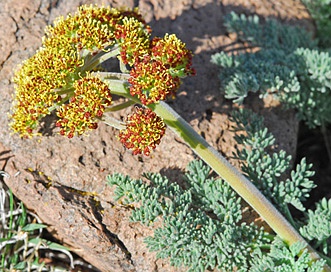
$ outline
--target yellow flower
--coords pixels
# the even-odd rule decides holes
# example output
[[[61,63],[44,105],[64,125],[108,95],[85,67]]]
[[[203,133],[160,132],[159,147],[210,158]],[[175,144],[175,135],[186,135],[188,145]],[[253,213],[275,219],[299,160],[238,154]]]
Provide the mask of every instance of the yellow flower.
[[[16,85],[16,95],[12,109],[13,113],[11,117],[12,121],[10,125],[14,132],[19,133],[23,137],[30,137],[39,133],[32,133],[37,127],[40,119],[49,113],[49,108],[53,106],[57,102],[59,98],[58,94],[53,90],[61,85],[62,85],[61,74],[59,71],[56,77],[47,69],[49,65],[49,59],[53,60],[53,56],[48,50],[40,49],[34,56],[24,62],[22,66],[16,71],[13,80]]]
[[[116,26],[117,22],[121,17],[121,13],[118,9],[111,8],[83,5],[78,10],[74,15],[69,14],[66,19],[60,17],[55,21],[54,26],[47,27],[46,31],[46,35],[43,40],[43,45],[46,47],[56,47],[62,38],[67,43],[72,44],[74,50],[81,51],[79,50],[86,49],[93,51],[103,49],[114,44],[115,43],[114,36],[114,29]]]
[[[57,113],[60,120],[57,121],[56,126],[60,127],[60,134],[71,138],[76,135],[80,135],[89,130],[97,128],[97,122],[102,116],[106,107],[111,105],[111,91],[105,83],[96,77],[89,75],[79,80],[75,81],[73,85],[74,89],[74,96],[70,98],[69,103],[61,106]]]
[[[152,150],[156,148],[156,145],[158,145],[165,132],[166,126],[161,118],[158,116],[151,110],[147,108],[136,108],[134,114],[127,116],[126,126],[125,130],[120,131],[119,136],[120,140],[126,148],[131,149],[134,155],[141,154],[148,156]]]
[[[120,52],[121,59],[124,64],[128,64],[132,66],[135,62],[142,59],[149,54],[150,40],[150,28],[146,27],[145,22],[133,17],[125,17],[120,23],[117,27],[115,34],[118,43],[121,49],[121,54]]]
[[[153,39],[151,43],[151,47],[152,55],[154,59],[160,61],[166,65],[170,66],[170,72],[175,76],[183,77],[187,75],[191,75],[195,74],[195,70],[191,67],[192,65],[192,55],[191,51],[187,49],[185,44],[177,38],[175,34],[170,35],[166,34],[162,39],[157,37]]]
[[[145,105],[158,102],[160,100],[165,100],[169,96],[174,96],[180,84],[180,80],[179,77],[172,76],[169,72],[169,70],[166,65],[159,61],[153,60],[146,56],[143,61],[135,63],[134,67],[130,71],[130,77],[128,81],[131,84],[130,89],[130,94],[133,96],[137,95],[141,102]]]

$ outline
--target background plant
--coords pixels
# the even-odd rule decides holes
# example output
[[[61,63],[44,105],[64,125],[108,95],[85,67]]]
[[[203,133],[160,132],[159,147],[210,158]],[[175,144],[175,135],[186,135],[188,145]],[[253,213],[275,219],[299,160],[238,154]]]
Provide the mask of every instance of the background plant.
[[[0,185],[0,211],[1,215],[0,248],[1,256],[0,267],[1,271],[66,271],[66,268],[53,266],[48,264],[45,264],[40,257],[42,250],[48,250],[53,251],[55,254],[60,252],[65,254],[71,263],[71,267],[74,267],[73,257],[67,248],[53,241],[49,241],[43,237],[44,231],[43,231],[47,226],[41,223],[40,219],[33,213],[27,210],[23,203],[14,197],[10,189],[7,188],[1,180]],[[1,171],[1,176],[6,175],[7,174]]]
[[[212,55],[212,62],[220,67],[221,91],[225,93],[225,97],[241,105],[250,92],[258,93],[261,98],[271,95],[280,101],[285,109],[294,109],[299,120],[303,120],[309,128],[320,128],[328,151],[329,159],[331,159],[331,141],[327,128],[331,121],[331,110],[329,106],[331,102],[331,57],[328,51],[318,47],[318,40],[313,40],[311,34],[302,28],[284,25],[274,20],[267,20],[263,25],[257,16],[248,16],[231,13],[224,21],[228,31],[237,33],[239,42],[245,41],[258,50],[253,53],[249,52],[233,55],[222,52]]]
[[[304,120],[308,126],[312,128],[330,123],[331,119],[330,105],[331,79],[331,58],[328,52],[324,52],[318,49],[316,40],[312,40],[310,33],[301,28],[283,25],[273,20],[268,20],[264,25],[260,23],[257,16],[248,17],[231,13],[227,18],[225,24],[229,32],[237,32],[239,40],[248,42],[259,50],[254,53],[246,53],[235,55],[229,55],[222,51],[212,56],[212,62],[221,67],[220,79],[225,96],[237,103],[242,103],[250,92],[258,92],[261,97],[272,95],[279,99],[285,107],[295,109],[300,120]]]
[[[157,220],[162,220],[162,227],[157,228],[154,232],[154,236],[145,239],[148,248],[153,251],[157,251],[157,258],[169,258],[172,265],[179,266],[188,266],[191,271],[203,271],[216,268],[231,271],[235,269],[239,271],[321,271],[324,261],[312,262],[307,252],[300,256],[303,246],[299,243],[289,246],[271,233],[266,232],[252,223],[248,224],[243,220],[242,213],[243,208],[241,199],[223,179],[212,178],[211,169],[201,161],[193,161],[188,166],[184,178],[185,184],[180,186],[176,180],[170,181],[165,177],[154,173],[144,173],[145,180],[134,180],[127,176],[116,174],[108,176],[108,184],[115,187],[115,199],[124,205],[134,206],[131,219],[135,222],[141,222],[148,225],[152,224]],[[270,149],[275,143],[275,139],[263,124],[263,118],[248,110],[240,110],[232,113],[233,129],[238,146],[234,157],[241,162],[242,170],[247,176],[286,216],[307,239],[314,240],[316,248],[324,250],[324,254],[330,256],[327,244],[331,237],[330,232],[330,225],[325,223],[330,221],[330,208],[323,199],[315,211],[306,211],[303,202],[309,197],[309,193],[315,186],[311,178],[314,174],[310,169],[312,165],[307,165],[304,158],[287,179],[282,181],[281,177],[290,169],[291,156],[284,151],[270,153]],[[305,213],[306,218],[304,222],[292,217],[289,206],[293,207]],[[317,235],[321,229],[323,234]]]
[[[319,46],[326,49],[330,48],[331,44],[331,37],[326,33],[330,33],[331,29],[331,23],[330,19],[331,13],[331,1],[329,0],[303,0],[302,2],[305,4],[309,11],[312,17],[313,18],[317,28],[317,35],[316,35],[319,42]]]

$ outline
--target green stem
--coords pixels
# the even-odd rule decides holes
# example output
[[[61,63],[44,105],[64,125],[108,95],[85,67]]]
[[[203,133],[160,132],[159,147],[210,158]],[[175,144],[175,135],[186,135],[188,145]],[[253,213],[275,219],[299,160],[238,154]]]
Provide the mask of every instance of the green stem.
[[[130,106],[135,105],[133,104],[137,103],[131,100],[129,100],[127,101],[117,105],[106,108],[105,112],[113,112],[121,110]]]
[[[120,48],[117,46],[116,46],[108,51],[101,51],[97,54],[89,58],[88,56],[87,58],[86,56],[84,65],[81,68],[82,71],[90,71],[92,70],[99,65],[110,58],[117,56],[120,52]]]
[[[130,75],[131,74],[116,72],[93,72],[92,75],[98,76],[102,78],[104,80],[109,80],[113,79],[114,80],[118,80],[127,81],[129,79]],[[109,85],[109,88],[110,86],[112,91],[112,85]],[[122,96],[124,95],[122,94],[121,94]]]
[[[121,130],[126,128],[125,123],[122,122],[110,116],[106,115],[104,115],[102,121],[106,124],[115,128]]]
[[[187,122],[170,107],[165,103],[161,101],[160,103],[151,106],[155,113],[162,117],[167,125],[192,148],[193,151],[202,159],[221,177],[230,184],[230,185],[255,211],[259,213],[268,224],[284,241],[290,245],[297,242],[303,242],[310,253],[312,259],[316,260],[321,258],[314,250],[302,237],[290,223],[285,218],[253,184],[234,167],[199,135]],[[326,265],[325,264],[324,271],[331,271],[331,268]]]
[[[331,258],[323,254],[320,254],[323,259],[325,259],[328,265],[331,265]]]
[[[163,118],[164,122],[181,138],[190,146],[192,150],[235,190],[269,225],[286,243],[290,245],[299,241],[303,243],[309,252],[313,261],[321,258],[314,250],[285,218],[257,188],[222,156],[202,137],[177,113],[169,106],[164,102],[147,106],[158,115]],[[126,82],[119,80],[105,80],[109,85],[114,93],[128,98],[139,104],[141,102],[135,97],[130,96]],[[324,271],[331,271],[330,267],[325,264]]]
[[[290,212],[289,208],[288,207],[287,205],[285,209],[283,212],[285,216],[286,216],[288,221],[293,225],[291,226],[297,227],[297,224],[294,220],[291,213]]]

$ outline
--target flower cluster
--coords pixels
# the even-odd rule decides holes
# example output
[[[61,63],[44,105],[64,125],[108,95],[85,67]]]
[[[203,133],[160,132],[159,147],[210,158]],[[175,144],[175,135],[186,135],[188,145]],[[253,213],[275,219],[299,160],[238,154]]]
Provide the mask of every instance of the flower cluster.
[[[171,75],[166,65],[159,61],[153,60],[148,56],[144,58],[144,60],[137,62],[130,72],[131,76],[128,81],[131,85],[130,90],[130,94],[133,96],[137,95],[142,103],[142,104],[147,105],[156,102],[160,100],[164,100],[168,96],[174,96],[180,84],[180,79]]]
[[[62,105],[56,114],[61,119],[57,121],[56,126],[61,127],[60,134],[65,135],[71,138],[76,134],[80,135],[89,129],[97,129],[97,124],[96,119],[101,118],[107,106],[110,106],[111,102],[111,92],[107,85],[101,80],[98,78],[89,75],[79,80],[75,81],[73,85],[74,89],[74,96],[70,98],[70,103]]]
[[[117,28],[115,32],[115,36],[119,45],[121,49],[120,55],[121,59],[124,64],[128,64],[132,66],[136,62],[143,58],[149,54],[149,50],[150,42],[149,43],[151,29],[149,27],[145,27],[144,22],[140,21],[133,17],[127,17],[122,20],[122,24],[117,26]]]
[[[37,128],[39,120],[46,115],[49,114],[49,108],[51,107],[61,99],[55,89],[59,88],[65,84],[65,77],[66,71],[70,70],[69,66],[78,64],[76,59],[66,56],[61,59],[57,58],[56,52],[52,49],[48,50],[41,48],[36,54],[29,59],[25,61],[18,71],[17,71],[13,80],[16,84],[16,95],[13,109],[14,113],[12,115],[13,122],[11,124],[12,129],[23,137],[30,137],[37,134],[32,131]]]
[[[136,108],[134,114],[127,116],[126,126],[126,130],[121,130],[119,134],[119,138],[123,145],[129,149],[132,149],[134,155],[141,154],[148,156],[152,150],[156,148],[156,145],[160,143],[160,139],[161,139],[165,132],[166,126],[161,118],[148,108]]]
[[[111,90],[115,92],[116,88],[120,88],[126,98],[128,93],[132,96],[136,96],[144,107],[170,97],[174,97],[181,83],[180,79],[188,75],[194,74],[192,63],[192,54],[176,36],[167,34],[162,38],[158,37],[151,39],[151,29],[142,18],[137,9],[129,10],[84,5],[74,14],[58,18],[53,25],[46,28],[41,47],[32,57],[24,62],[15,73],[14,78],[16,94],[12,109],[12,121],[10,125],[14,132],[19,133],[21,137],[29,137],[39,134],[35,132],[41,119],[55,110],[59,119],[56,123],[61,135],[71,138],[76,135],[82,135],[88,130],[97,128],[97,122],[102,119],[104,113],[111,104]],[[143,154],[148,155],[158,144],[165,131],[165,125],[160,117],[147,108],[143,108],[128,117],[126,130],[120,132],[121,142],[135,154]],[[110,82],[106,77],[99,77],[90,71],[96,71],[100,63],[112,57],[117,57],[120,63],[120,67],[124,77],[112,73]],[[123,83],[123,77],[127,80],[129,84]]]
[[[118,10],[111,8],[91,6],[86,5],[79,8],[77,12],[73,15],[68,15],[65,19],[61,17],[56,20],[53,26],[47,27],[42,42],[42,47],[29,59],[24,62],[15,73],[13,80],[15,83],[16,93],[11,115],[12,121],[10,125],[13,131],[20,134],[20,136],[26,138],[39,134],[34,132],[38,128],[39,120],[56,109],[60,109],[58,116],[63,116],[64,109],[60,106],[69,102],[68,106],[63,108],[75,108],[77,105],[70,105],[74,100],[69,100],[73,95],[75,81],[80,80],[92,67],[87,62],[93,56],[111,49],[116,43],[115,30],[126,22],[130,16],[136,21],[140,21],[140,15],[135,11]],[[85,125],[75,130],[80,134]],[[64,120],[57,123],[65,124]],[[141,27],[145,27],[142,19],[142,23]],[[89,102],[84,100],[83,105]],[[67,135],[67,126],[64,134]]]
[[[43,40],[43,45],[48,48],[54,47],[58,44],[61,49],[63,45],[71,44],[72,48],[70,51],[79,51],[86,49],[93,51],[103,49],[114,44],[115,43],[114,34],[114,26],[120,16],[120,11],[103,7],[99,8],[91,6],[83,6],[79,8],[77,13],[73,15],[69,14],[67,18],[60,17],[54,22],[54,26],[48,26],[46,29],[46,34]]]
[[[139,98],[142,104],[147,105],[166,99],[168,97],[174,97],[181,83],[180,78],[195,74],[195,71],[192,67],[192,53],[186,48],[185,43],[181,42],[175,35],[170,35],[166,34],[164,38],[157,37],[151,40],[149,49],[150,51],[148,55],[144,55],[140,58],[137,58],[130,72],[131,79],[129,79],[130,87],[130,94]]]
[[[172,35],[166,34],[163,39],[157,37],[153,39],[151,45],[152,55],[155,60],[160,61],[165,65],[169,66],[170,72],[173,76],[183,77],[189,75],[194,75],[195,71],[192,67],[192,56],[191,52],[187,49],[185,43],[181,42],[173,33]]]

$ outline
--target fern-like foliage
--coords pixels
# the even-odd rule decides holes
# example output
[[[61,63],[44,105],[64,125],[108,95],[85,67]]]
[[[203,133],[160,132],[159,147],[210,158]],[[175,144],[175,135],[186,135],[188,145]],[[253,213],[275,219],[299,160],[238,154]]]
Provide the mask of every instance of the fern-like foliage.
[[[201,161],[194,161],[189,164],[183,178],[185,183],[181,186],[175,181],[171,181],[166,177],[156,173],[143,174],[144,179],[136,180],[120,174],[114,174],[107,177],[108,185],[115,186],[115,199],[122,204],[130,206],[133,210],[131,218],[133,222],[141,222],[147,225],[153,225],[157,220],[161,220],[152,237],[146,237],[145,241],[149,249],[157,252],[157,258],[168,258],[170,263],[176,267],[185,266],[190,271],[202,271],[218,269],[222,271],[247,271],[251,272],[274,271],[285,272],[290,271],[321,272],[325,260],[313,262],[300,243],[289,246],[273,235],[265,232],[253,224],[244,223],[242,212],[242,200],[225,181],[218,178],[214,178],[210,168]],[[325,255],[330,255],[331,201],[322,200],[315,211],[305,212],[304,202],[315,185],[311,180],[313,173],[309,164],[303,159],[291,173],[289,178],[283,179],[284,173],[289,169],[291,157],[283,151],[273,152],[272,147],[275,143],[275,137],[263,126],[263,118],[249,110],[240,110],[232,112],[232,119],[238,147],[234,155],[241,162],[242,170],[270,200],[274,202],[295,227],[300,227],[301,234],[313,243],[316,249],[320,249]],[[300,221],[293,219],[290,213],[289,204],[307,215],[305,221]]]
[[[311,190],[316,187],[314,183],[311,179],[314,174],[311,164],[307,164],[304,157],[290,173],[290,177],[282,181],[282,176],[289,168],[289,163],[292,158],[283,151],[276,152],[272,152],[272,147],[275,143],[275,139],[271,133],[264,127],[262,117],[247,109],[242,109],[232,112],[230,117],[235,124],[233,128],[236,133],[235,140],[240,144],[233,156],[242,162],[242,170],[246,175],[283,213],[293,225],[299,228],[301,235],[307,239],[315,249],[329,257],[331,254],[331,200],[328,201],[324,198],[318,203],[315,211],[309,210],[307,211],[303,204],[309,197]],[[260,269],[251,271],[319,271],[319,263],[304,269],[306,262],[294,264],[291,258],[297,254],[300,249],[300,245],[294,245],[289,248],[285,248],[278,243],[272,244],[270,254],[263,256],[263,258],[253,258],[260,264],[255,263],[254,267],[260,267]],[[289,205],[303,212],[305,218],[304,222],[293,218],[290,212]],[[264,270],[265,266],[269,269]],[[299,257],[303,258],[304,254]]]
[[[261,252],[263,251],[256,250],[254,253],[254,257],[252,263],[252,267],[247,271],[252,272],[291,272],[295,271],[310,272],[318,272],[322,271],[323,266],[325,262],[324,260],[319,260],[315,262],[311,262],[309,254],[301,243],[295,243],[289,247],[281,240],[277,237],[271,244],[270,253],[266,255]]]
[[[258,92],[261,97],[273,95],[282,102],[285,107],[295,109],[298,113],[298,117],[306,122],[309,127],[315,127],[331,122],[331,110],[329,106],[331,102],[331,57],[329,53],[317,50],[317,42],[311,38],[311,34],[301,28],[283,25],[274,20],[267,20],[263,25],[257,16],[248,17],[231,13],[227,18],[225,22],[228,31],[237,33],[239,40],[247,42],[258,49],[253,53],[248,52],[236,55],[229,55],[222,51],[212,56],[212,62],[220,66],[221,70],[220,74],[221,88],[227,98],[241,104],[250,92]]]
[[[331,36],[328,34],[331,33],[331,0],[303,0],[302,2],[306,5],[310,13],[316,24],[317,28],[317,36],[319,41],[319,45],[324,48],[330,48],[331,46]]]
[[[144,204],[139,208],[134,209],[132,216],[133,221],[140,221],[145,224],[152,224],[159,216],[164,214],[168,210],[174,209],[174,205],[178,202],[182,204],[190,201],[191,195],[185,194],[178,184],[169,182],[167,178],[155,173],[145,173],[144,176],[151,181],[151,185],[148,185],[141,180],[133,180],[128,176],[124,176],[120,174],[115,174],[109,177],[108,176],[109,185],[116,185],[115,194],[115,200],[121,200],[122,204],[127,205],[139,202]]]
[[[172,265],[177,266],[187,266],[190,271],[203,271],[216,268],[231,271],[236,268],[240,268],[240,271],[246,271],[249,266],[251,252],[256,248],[260,247],[269,240],[263,231],[254,225],[241,222],[242,216],[241,200],[233,190],[223,180],[210,178],[210,168],[199,161],[194,161],[189,164],[185,177],[188,189],[183,189],[176,183],[172,183],[165,177],[158,174],[149,173],[143,175],[148,181],[149,185],[141,180],[133,180],[118,173],[108,177],[108,184],[117,186],[115,191],[116,199],[126,204],[130,204],[141,201],[141,205],[135,208],[132,214],[132,220],[148,224],[155,222],[158,218],[162,218],[163,226],[155,230],[154,237],[149,237],[145,240],[150,250],[158,252],[156,257],[163,258],[169,258]]]
[[[228,32],[237,33],[240,41],[245,41],[250,42],[252,46],[260,47],[264,49],[276,49],[282,51],[287,54],[293,52],[297,47],[313,48],[317,46],[317,42],[311,39],[312,35],[303,29],[299,27],[283,25],[272,19],[267,19],[263,26],[262,25],[258,16],[257,15],[251,16],[247,16],[243,14],[239,15],[232,11],[230,14],[226,16],[224,24]]]
[[[246,109],[241,109],[232,113],[230,118],[235,124],[232,129],[236,132],[235,138],[236,142],[240,144],[233,156],[242,162],[242,170],[246,175],[264,194],[268,198],[278,207],[293,224],[293,220],[289,210],[289,204],[301,211],[305,210],[303,203],[309,196],[310,191],[315,187],[314,183],[310,178],[315,174],[311,170],[312,164],[307,164],[304,157],[296,167],[296,169],[291,171],[289,179],[281,180],[285,172],[289,170],[291,158],[292,157],[282,150],[278,152],[269,152],[275,143],[274,137],[263,124],[263,118],[250,110]]]
[[[309,241],[314,244],[314,247],[318,249],[326,255],[331,256],[331,199],[327,200],[324,198],[319,202],[318,202],[314,211],[308,210],[306,221],[306,225],[300,228],[300,234],[304,237]]]

